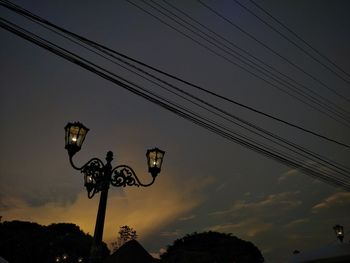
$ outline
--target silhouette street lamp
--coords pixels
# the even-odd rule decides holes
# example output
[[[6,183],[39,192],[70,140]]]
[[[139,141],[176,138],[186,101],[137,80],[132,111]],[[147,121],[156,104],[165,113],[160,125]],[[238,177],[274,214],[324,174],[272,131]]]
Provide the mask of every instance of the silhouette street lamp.
[[[344,227],[342,226],[337,224],[337,225],[334,226],[333,229],[334,230],[337,237],[341,242],[343,242],[344,234]]]
[[[88,194],[88,198],[92,198],[96,193],[101,192],[95,227],[93,243],[90,254],[89,263],[101,262],[101,249],[103,232],[106,208],[108,192],[110,185],[115,187],[138,186],[147,187],[153,184],[158,174],[161,170],[163,159],[165,152],[156,148],[147,151],[146,155],[147,159],[148,169],[152,177],[151,183],[144,184],[141,182],[132,168],[126,165],[119,165],[113,168],[111,164],[113,157],[113,153],[108,150],[106,157],[106,163],[97,158],[93,158],[81,167],[78,167],[74,164],[72,159],[75,154],[80,150],[89,129],[79,122],[68,123],[65,128],[65,149],[67,149],[71,166],[77,170],[84,174],[84,185],[86,188]]]

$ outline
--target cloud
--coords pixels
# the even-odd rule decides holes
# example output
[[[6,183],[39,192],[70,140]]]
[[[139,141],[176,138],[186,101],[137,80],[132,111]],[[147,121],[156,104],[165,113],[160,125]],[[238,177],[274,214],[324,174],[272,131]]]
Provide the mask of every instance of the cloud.
[[[177,220],[182,221],[187,221],[195,218],[197,216],[193,214],[188,216],[182,217],[181,217]]]
[[[220,222],[205,229],[208,230],[231,233],[240,237],[262,241],[260,240],[265,236],[274,231],[274,225],[276,224],[276,220],[280,220],[286,212],[294,209],[300,206],[303,203],[299,199],[299,192],[284,192],[268,195],[256,201],[236,200],[229,209],[210,213],[210,215]],[[266,249],[266,244],[263,245]]]
[[[220,184],[220,185],[216,187],[215,192],[219,192],[223,190],[227,187],[227,183],[224,183]]]
[[[251,215],[251,216],[264,215],[275,215],[276,213],[280,213],[290,210],[299,206],[302,204],[302,201],[297,198],[299,193],[298,191],[294,192],[285,192],[273,194],[267,196],[263,199],[259,201],[255,202],[248,202],[244,200],[239,200],[235,202],[230,208],[226,210],[213,212],[208,215],[215,216],[225,216],[230,215],[237,218],[237,215],[242,215],[246,216]]]
[[[290,228],[301,225],[310,221],[309,219],[299,219],[291,221],[285,225],[286,228]]]
[[[163,177],[151,187],[147,188],[125,188],[124,195],[122,196],[110,189],[110,195],[108,199],[106,218],[104,232],[104,240],[108,242],[113,241],[117,236],[117,232],[120,226],[124,225],[128,225],[134,228],[137,232],[141,240],[158,229],[160,229],[176,219],[180,216],[189,212],[203,201],[204,197],[200,194],[202,189],[206,187],[214,181],[210,178],[203,178],[201,183],[188,181],[183,185],[175,182],[169,177]],[[2,201],[7,206],[2,206],[1,212],[4,220],[20,220],[33,221],[43,224],[48,224],[60,222],[71,222],[77,224],[86,232],[93,233],[98,203],[99,195],[92,199],[88,199],[85,192],[81,191],[74,203],[51,202],[38,206],[30,206],[24,199],[2,196],[6,199]]]
[[[254,218],[255,219],[250,219],[242,221],[241,222],[232,224],[233,223],[215,225],[207,228],[206,230],[209,231],[209,230],[213,231],[224,232],[228,233],[239,234],[239,236],[243,236],[254,237],[258,235],[271,229],[273,225],[270,223],[266,223],[261,221]]]
[[[291,169],[281,175],[278,179],[279,183],[280,182],[287,180],[287,179],[296,175],[299,174],[299,170],[297,169]]]
[[[160,252],[150,252],[149,254],[154,258],[159,259],[160,259]]]
[[[165,237],[177,237],[181,235],[181,231],[178,229],[174,231],[165,231],[160,233],[160,236]]]
[[[160,259],[160,255],[166,252],[166,249],[164,248],[160,248],[158,252],[150,252],[150,255],[155,258]]]
[[[234,210],[248,209],[249,210],[261,210],[270,208],[275,207],[279,207],[283,209],[284,210],[293,208],[300,205],[301,201],[296,199],[295,197],[300,193],[298,192],[285,192],[281,193],[268,195],[264,200],[254,203],[255,202],[248,203],[244,201],[239,201],[234,204],[233,209]]]
[[[350,192],[338,192],[328,197],[321,202],[317,204],[312,207],[312,211],[313,213],[317,213],[325,211],[331,209],[338,209],[342,207],[346,208],[347,210],[350,204]]]

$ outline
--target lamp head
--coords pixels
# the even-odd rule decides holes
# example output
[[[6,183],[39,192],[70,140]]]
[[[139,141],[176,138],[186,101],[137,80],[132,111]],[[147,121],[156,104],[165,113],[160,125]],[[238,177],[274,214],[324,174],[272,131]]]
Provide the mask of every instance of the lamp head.
[[[70,157],[71,157],[80,150],[83,143],[86,135],[89,130],[89,129],[82,124],[78,122],[73,122],[75,123],[68,123],[65,127],[65,150],[66,148]]]
[[[338,239],[342,242],[343,242],[344,236],[344,227],[340,225],[339,226],[338,224],[334,226],[333,229]]]
[[[161,170],[163,159],[165,152],[157,148],[152,148],[154,149],[149,149],[146,154],[149,171],[152,175],[154,177],[156,177]]]

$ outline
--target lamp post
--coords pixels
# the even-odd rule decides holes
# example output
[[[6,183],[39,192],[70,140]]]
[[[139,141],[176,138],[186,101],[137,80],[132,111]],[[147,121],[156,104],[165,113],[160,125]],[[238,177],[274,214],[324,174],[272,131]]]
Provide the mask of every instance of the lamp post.
[[[97,193],[101,192],[95,227],[93,242],[90,253],[89,263],[97,263],[101,262],[101,248],[106,209],[108,192],[110,185],[117,187],[135,186],[140,187],[147,187],[153,184],[158,174],[161,170],[163,159],[165,152],[156,148],[147,151],[146,155],[147,159],[148,169],[152,177],[152,181],[146,184],[141,182],[132,168],[126,165],[119,165],[113,168],[111,164],[113,157],[113,153],[108,150],[106,157],[106,163],[97,158],[93,158],[79,168],[74,164],[72,159],[75,154],[80,150],[89,129],[79,122],[69,123],[65,126],[65,147],[68,152],[70,163],[73,168],[84,174],[84,185],[86,188],[89,200]]]
[[[344,236],[344,227],[340,225],[339,226],[338,224],[334,226],[333,229],[338,239],[342,242],[343,242]]]

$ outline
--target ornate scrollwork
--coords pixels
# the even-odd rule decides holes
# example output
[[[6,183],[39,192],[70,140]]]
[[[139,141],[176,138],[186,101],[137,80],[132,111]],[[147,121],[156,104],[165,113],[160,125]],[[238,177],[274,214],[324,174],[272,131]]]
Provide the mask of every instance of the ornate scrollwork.
[[[136,186],[138,187],[143,184],[141,184],[132,168],[128,166],[125,165],[121,165],[116,167],[112,170],[111,183],[114,187]]]
[[[97,193],[104,190],[108,190],[110,184],[116,187],[124,187],[128,186],[147,187],[153,184],[155,180],[155,176],[152,176],[152,181],[146,184],[143,184],[136,175],[136,174],[132,168],[126,165],[120,165],[112,169],[111,162],[113,159],[113,153],[108,151],[106,159],[107,163],[105,165],[99,158],[93,158],[84,165],[80,167],[75,166],[72,159],[72,156],[70,156],[70,162],[73,168],[79,171],[84,174],[84,185],[86,188],[88,194],[88,198],[92,198]]]
[[[88,162],[81,168],[81,172],[85,175],[90,176],[94,178],[97,178],[101,173],[103,169],[103,163],[98,159],[93,159]]]
[[[82,171],[80,172],[84,174],[84,184],[86,188],[88,193],[88,197],[91,198],[98,192],[103,189],[102,188],[102,180],[104,165],[102,161],[96,158],[95,158],[93,159],[92,159],[88,162],[80,169]]]

